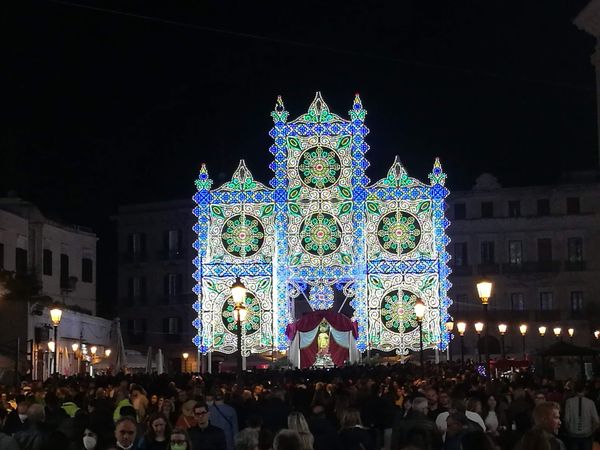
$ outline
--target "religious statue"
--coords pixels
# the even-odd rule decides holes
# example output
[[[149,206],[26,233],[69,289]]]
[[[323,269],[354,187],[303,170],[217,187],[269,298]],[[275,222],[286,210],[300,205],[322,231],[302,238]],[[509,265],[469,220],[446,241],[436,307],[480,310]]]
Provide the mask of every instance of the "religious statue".
[[[319,331],[317,339],[318,347],[318,353],[322,355],[329,353],[329,325],[324,319],[319,326]]]
[[[315,367],[324,368],[333,367],[334,365],[331,356],[329,352],[330,334],[330,327],[327,321],[323,319],[319,326],[319,329],[317,337],[318,353],[317,351],[316,359],[314,365]]]

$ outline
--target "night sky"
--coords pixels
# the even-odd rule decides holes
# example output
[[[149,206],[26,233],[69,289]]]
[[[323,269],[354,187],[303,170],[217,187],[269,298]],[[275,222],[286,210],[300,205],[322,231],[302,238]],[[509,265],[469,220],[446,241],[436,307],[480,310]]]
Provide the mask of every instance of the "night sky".
[[[108,218],[120,204],[192,197],[198,167],[205,161],[214,180],[230,176],[241,157],[263,183],[269,180],[271,110],[279,93],[293,119],[305,111],[318,89],[333,111],[345,116],[357,91],[368,111],[370,178],[382,178],[397,153],[411,175],[424,179],[437,155],[441,157],[451,189],[471,187],[478,173],[493,172],[505,186],[554,182],[561,170],[597,167],[596,115],[594,73],[590,61],[595,39],[575,27],[571,21],[586,4],[586,0],[455,2],[392,1],[290,2],[263,0],[256,2],[202,1],[174,2],[85,1],[73,2],[49,1],[4,3],[1,25],[5,33],[1,82],[3,115],[0,136],[2,162],[1,195],[11,191],[38,204],[48,216],[94,228],[101,238],[100,246],[114,246]]]

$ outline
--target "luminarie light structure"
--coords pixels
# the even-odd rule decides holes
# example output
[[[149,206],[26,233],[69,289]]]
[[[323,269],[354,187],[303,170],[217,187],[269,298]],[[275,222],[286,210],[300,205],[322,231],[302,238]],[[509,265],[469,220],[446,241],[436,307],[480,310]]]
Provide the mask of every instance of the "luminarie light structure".
[[[450,222],[444,217],[445,199],[449,193],[440,161],[436,159],[427,184],[408,176],[397,157],[384,180],[371,184],[364,172],[369,165],[365,157],[368,148],[365,138],[369,131],[364,123],[366,112],[357,94],[347,119],[333,114],[318,92],[307,112],[291,122],[280,96],[272,113],[274,126],[269,133],[274,142],[270,149],[274,159],[270,166],[274,173],[269,187],[255,180],[242,159],[230,182],[214,189],[206,167],[202,165],[196,184],[194,213],[198,219],[193,230],[199,235],[193,246],[197,250],[194,293],[199,297],[193,306],[198,315],[193,324],[199,330],[193,341],[202,353],[213,351],[232,353],[237,350],[234,308],[230,287],[238,277],[247,290],[245,303],[249,313],[242,327],[244,354],[288,350],[289,342],[285,333],[287,325],[295,321],[293,300],[300,296],[315,310],[331,309],[336,297],[346,296],[358,327],[357,350],[364,351],[369,347],[406,354],[419,348],[418,323],[413,309],[418,297],[426,306],[423,328],[424,347],[445,349],[449,338],[447,310],[451,303],[446,293],[450,289],[446,229]]]

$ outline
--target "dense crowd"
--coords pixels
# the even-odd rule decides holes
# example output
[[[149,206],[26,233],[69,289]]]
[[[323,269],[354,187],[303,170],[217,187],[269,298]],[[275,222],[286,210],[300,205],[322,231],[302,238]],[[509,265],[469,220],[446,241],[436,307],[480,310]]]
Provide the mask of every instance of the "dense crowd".
[[[559,382],[538,378],[531,372],[515,373],[503,378],[486,380],[469,367],[465,370],[442,364],[427,366],[424,377],[411,365],[385,366],[353,366],[328,370],[298,370],[246,372],[241,380],[230,374],[130,375],[54,378],[41,382],[24,382],[17,386],[0,386],[0,450],[104,450],[108,449],[141,450],[453,450],[503,450],[600,449],[600,441],[596,432],[599,422],[596,406],[600,393],[600,379],[586,382],[569,380]]]

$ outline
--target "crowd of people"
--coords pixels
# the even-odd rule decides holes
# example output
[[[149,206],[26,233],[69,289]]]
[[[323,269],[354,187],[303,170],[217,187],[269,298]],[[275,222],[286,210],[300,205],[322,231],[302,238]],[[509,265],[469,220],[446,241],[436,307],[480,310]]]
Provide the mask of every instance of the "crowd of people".
[[[240,380],[231,374],[179,374],[175,376],[147,374],[87,377],[51,378],[43,382],[24,382],[17,386],[0,386],[0,450],[165,450],[513,450],[600,449],[599,422],[596,405],[600,395],[600,379],[585,382],[578,380],[554,381],[539,378],[532,372],[514,373],[490,380],[483,378],[471,366],[464,369],[446,364],[427,366],[424,376],[410,364],[389,366],[354,366],[325,370],[291,370],[246,372]]]

